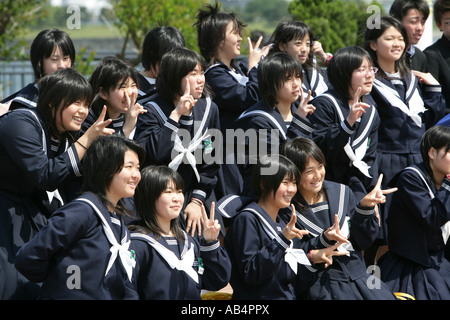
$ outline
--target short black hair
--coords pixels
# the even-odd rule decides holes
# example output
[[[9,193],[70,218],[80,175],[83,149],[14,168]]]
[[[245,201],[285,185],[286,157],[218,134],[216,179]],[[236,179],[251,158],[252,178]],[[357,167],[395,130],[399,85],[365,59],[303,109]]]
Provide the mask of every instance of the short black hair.
[[[268,56],[259,63],[257,74],[258,76],[258,82],[261,98],[267,106],[275,108],[276,102],[277,104],[276,97],[278,91],[289,78],[294,77],[302,78],[302,66],[297,60],[288,54],[283,52],[278,52]]]
[[[428,129],[422,137],[420,150],[428,178],[434,183],[436,183],[433,172],[430,165],[430,159],[428,153],[431,148],[438,150],[444,147],[447,153],[450,149],[450,127],[437,125]]]
[[[72,67],[75,62],[76,51],[72,40],[66,32],[55,28],[56,29],[47,29],[40,32],[34,39],[30,48],[30,60],[33,68],[35,79],[36,81],[44,76],[43,60],[50,57],[56,48],[60,48],[64,55],[70,56]]]
[[[360,67],[364,60],[367,59],[369,63],[373,65],[372,59],[369,53],[361,47],[355,46],[349,46],[337,50],[329,63],[327,70],[327,73],[329,81],[333,86],[344,98],[349,99],[353,98],[350,95],[349,90],[351,86],[352,76],[353,72]]]
[[[395,0],[390,8],[389,14],[394,17],[401,21],[407,14],[409,10],[413,9],[417,9],[419,11],[423,14],[425,19],[427,19],[429,15],[430,11],[429,6],[427,2],[423,0]]]
[[[202,57],[196,52],[190,49],[179,47],[165,54],[160,63],[160,71],[156,80],[156,87],[159,94],[169,102],[173,102],[183,95],[182,88],[182,79],[200,63],[203,71],[206,71],[206,63]]]
[[[42,116],[47,126],[50,135],[54,137],[67,137],[71,143],[73,139],[71,133],[59,133],[56,124],[56,116],[62,117],[62,111],[76,101],[84,101],[88,107],[93,99],[93,94],[91,86],[86,78],[73,68],[59,70],[49,75],[45,76],[38,81],[38,94],[37,109]]]
[[[146,36],[143,43],[142,49],[141,62],[144,70],[150,70],[151,67],[155,67],[161,60],[163,55],[167,52],[175,48],[185,46],[185,40],[183,36],[180,31],[176,28],[172,26],[158,26],[149,31]]]
[[[450,0],[436,0],[433,7],[433,13],[435,22],[441,23],[442,16],[445,12],[450,11]]]

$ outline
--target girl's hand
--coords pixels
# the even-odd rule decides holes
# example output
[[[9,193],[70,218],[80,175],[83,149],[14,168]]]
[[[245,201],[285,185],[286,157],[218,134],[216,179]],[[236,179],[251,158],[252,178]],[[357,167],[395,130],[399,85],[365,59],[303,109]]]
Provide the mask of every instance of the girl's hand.
[[[342,244],[343,243],[349,243],[348,239],[341,233],[339,223],[338,216],[339,215],[335,214],[335,221],[334,225],[325,231],[324,234],[327,239],[331,241],[336,241]]]
[[[356,121],[362,116],[362,114],[366,112],[365,109],[369,108],[370,106],[369,104],[363,103],[359,101],[361,94],[362,89],[363,88],[359,87],[356,92],[354,96],[353,103],[349,114],[346,119],[348,123],[352,126],[353,126]]]
[[[131,133],[134,129],[137,122],[137,119],[140,114],[147,112],[147,110],[138,103],[136,101],[137,96],[137,92],[133,92],[131,96],[131,98],[127,93],[126,96],[126,102],[128,106],[128,110],[125,114],[125,119],[123,127],[123,131],[126,137],[129,137]]]
[[[262,57],[267,55],[271,47],[271,45],[265,46],[259,50],[259,47],[263,39],[262,35],[256,43],[254,48],[250,38],[250,37],[247,38],[248,42],[249,49],[248,60],[248,69],[250,70],[259,63]]]
[[[305,235],[310,233],[308,231],[304,230],[297,229],[295,226],[297,218],[295,211],[295,206],[291,203],[292,214],[289,222],[282,231],[283,236],[287,239],[290,240],[296,237],[300,239]]]
[[[440,83],[433,77],[431,73],[425,73],[414,70],[413,69],[413,74],[418,78],[420,82],[425,84],[428,85],[440,85]]]
[[[114,129],[108,128],[107,127],[112,121],[112,119],[110,119],[104,120],[106,115],[107,109],[105,105],[100,115],[96,121],[95,121],[91,127],[89,127],[81,138],[86,137],[87,141],[85,145],[87,147],[89,147],[92,142],[97,138],[100,136],[106,135],[110,135],[115,133]]]
[[[214,220],[215,208],[215,204],[216,203],[212,202],[210,212],[210,218],[208,219],[204,205],[202,205],[201,210],[202,210],[203,228],[203,236],[205,240],[207,243],[211,242],[216,241],[220,232],[221,228],[221,227],[218,220]]]
[[[398,190],[398,188],[394,188],[383,190],[381,190],[381,185],[383,177],[383,174],[380,174],[376,185],[373,190],[369,193],[361,200],[360,205],[361,205],[365,207],[372,207],[379,203],[382,204],[386,202],[386,198],[385,194],[389,194],[394,192]]]
[[[190,233],[192,237],[195,233],[197,231],[199,236],[201,235],[202,215],[202,208],[203,206],[198,203],[190,202],[186,207],[184,211],[184,216],[186,223],[186,232]]]
[[[326,61],[329,55],[323,50],[322,44],[318,41],[314,41],[314,44],[312,45],[311,50],[315,56],[316,55],[322,62]]]
[[[180,98],[176,106],[175,110],[171,113],[171,117],[172,119],[177,121],[178,122],[180,117],[184,114],[186,114],[190,113],[190,112],[197,101],[190,93],[190,86],[189,81],[186,77],[185,80],[185,84],[186,82],[184,93]]]
[[[316,109],[312,104],[308,104],[311,98],[311,90],[308,90],[308,95],[305,99],[305,93],[303,92],[301,86],[300,88],[301,94],[301,98],[299,106],[296,113],[302,118],[305,120],[308,114],[312,114],[315,110]]]
[[[325,268],[329,267],[333,262],[332,256],[341,256],[349,254],[349,252],[347,251],[336,251],[336,249],[343,243],[338,243],[328,248],[312,250],[310,251],[309,256],[310,259],[313,264],[320,263],[325,263]]]

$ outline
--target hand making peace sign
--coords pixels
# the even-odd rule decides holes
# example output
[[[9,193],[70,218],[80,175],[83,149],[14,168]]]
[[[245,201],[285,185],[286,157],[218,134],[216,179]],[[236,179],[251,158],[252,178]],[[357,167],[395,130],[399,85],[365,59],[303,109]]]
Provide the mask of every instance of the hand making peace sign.
[[[282,231],[283,236],[287,239],[290,240],[296,237],[300,239],[305,235],[310,233],[306,230],[301,230],[296,228],[295,226],[297,218],[295,211],[295,206],[291,203],[292,214],[289,222],[288,223]]]
[[[209,242],[216,241],[218,237],[219,233],[221,229],[221,225],[219,224],[218,219],[214,220],[215,210],[215,202],[212,202],[210,210],[210,218],[207,217],[206,212],[204,205],[201,206],[202,213],[203,237],[207,243]]]
[[[354,96],[353,103],[351,106],[350,112],[346,119],[348,123],[352,126],[353,126],[356,121],[362,116],[362,114],[366,112],[365,109],[369,108],[371,106],[367,104],[359,101],[359,100],[361,96],[362,89],[363,88],[359,87],[356,92]]]

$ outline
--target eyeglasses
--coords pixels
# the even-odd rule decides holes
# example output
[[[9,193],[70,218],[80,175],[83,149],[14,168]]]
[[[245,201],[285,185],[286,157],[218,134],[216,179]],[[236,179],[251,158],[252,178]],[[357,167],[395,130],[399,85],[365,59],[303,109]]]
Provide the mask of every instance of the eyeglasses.
[[[356,70],[359,74],[366,75],[370,72],[374,74],[375,75],[378,71],[379,69],[377,67],[365,68],[363,67]]]

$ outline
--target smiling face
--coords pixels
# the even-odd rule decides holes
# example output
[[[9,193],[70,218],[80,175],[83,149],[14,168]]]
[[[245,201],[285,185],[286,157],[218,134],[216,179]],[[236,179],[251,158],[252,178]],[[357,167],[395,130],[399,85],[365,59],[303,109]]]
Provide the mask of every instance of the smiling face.
[[[62,110],[60,108],[56,117],[56,126],[59,132],[61,133],[69,131],[79,131],[81,128],[81,126],[88,114],[89,106],[86,101],[78,100],[71,104],[67,107]]]
[[[118,201],[123,198],[132,197],[139,182],[141,178],[140,169],[140,165],[138,156],[135,152],[131,150],[127,150],[124,155],[124,163],[122,168],[119,172],[115,174],[108,189],[106,193],[107,198],[114,204],[117,204]]]
[[[436,150],[435,148],[431,148],[429,152],[430,166],[431,167],[436,181],[442,181],[443,177],[450,174],[450,151],[446,151],[446,147]]]
[[[62,69],[71,68],[72,66],[72,61],[69,55],[64,55],[63,51],[57,46],[55,46],[54,50],[51,55],[47,58],[43,58],[43,70],[45,75],[48,75],[53,73],[58,70]]]
[[[352,98],[355,94],[357,89],[360,87],[362,88],[361,96],[365,95],[371,92],[375,75],[375,70],[372,65],[367,59],[364,59],[361,65],[358,69],[354,70],[352,74],[351,85],[349,93]]]
[[[321,191],[325,175],[325,166],[313,158],[309,158],[304,170],[301,174],[299,189],[300,192],[305,199],[314,199],[319,193]]]
[[[189,83],[190,93],[194,98],[194,99],[198,99],[202,96],[205,83],[205,77],[204,72],[199,62],[194,69],[195,70],[190,71],[186,77],[188,79]],[[184,79],[183,79],[181,87],[181,91],[184,92],[186,87],[186,83]]]
[[[174,182],[171,179],[168,184],[164,190],[156,201],[155,206],[157,216],[158,224],[161,226],[166,225],[170,225],[170,221],[179,217],[180,212],[183,206],[184,200],[184,195],[182,189],[177,189]]]
[[[383,33],[377,40],[370,43],[371,48],[376,52],[378,61],[380,65],[384,62],[391,63],[399,60],[401,57],[405,49],[405,42],[401,32],[393,26],[387,28]]]
[[[423,34],[425,27],[426,20],[423,13],[416,9],[410,9],[407,13],[402,19],[402,23],[405,27],[408,35],[409,43],[413,45],[417,44],[420,40]]]
[[[127,112],[129,108],[129,104],[127,98],[128,97],[133,105],[137,98],[138,91],[136,82],[130,77],[124,81],[121,81],[118,86],[112,89],[108,92],[106,92],[101,88],[100,92],[100,96],[104,99],[108,108],[108,115],[113,119],[117,118],[121,114]]]
[[[273,206],[279,209],[285,208],[289,206],[293,198],[297,191],[297,182],[294,180],[290,179],[288,175],[286,175],[280,185],[276,191],[274,195],[271,192],[269,196],[273,196]]]
[[[303,39],[294,39],[290,41],[287,43],[280,43],[279,46],[280,51],[285,52],[292,56],[302,64],[303,64],[307,61],[311,48],[311,41],[309,35],[310,34],[306,34]]]
[[[218,54],[220,60],[226,63],[239,56],[241,52],[240,53],[240,48],[242,40],[239,29],[234,29],[234,24],[231,20],[227,26],[225,32],[225,38],[219,50]]]

